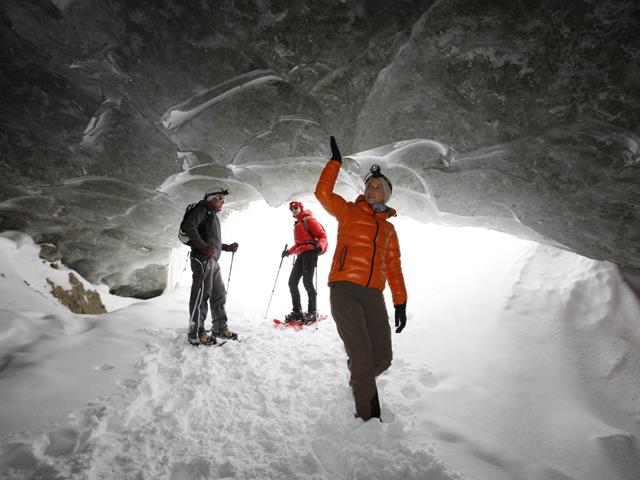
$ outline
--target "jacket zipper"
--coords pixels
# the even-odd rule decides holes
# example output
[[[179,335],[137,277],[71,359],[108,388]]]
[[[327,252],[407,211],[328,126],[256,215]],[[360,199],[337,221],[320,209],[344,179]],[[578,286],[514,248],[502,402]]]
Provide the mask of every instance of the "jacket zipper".
[[[347,253],[348,247],[345,246],[342,251],[339,263],[339,271],[342,271],[346,260]]]
[[[376,213],[374,210],[373,215],[373,217],[376,224],[376,230],[373,241],[373,250],[371,262],[371,267],[369,277],[367,282],[367,286],[368,288],[372,277],[372,276],[374,268],[374,261],[376,253],[376,243],[377,237],[379,230],[379,224],[376,218]]]

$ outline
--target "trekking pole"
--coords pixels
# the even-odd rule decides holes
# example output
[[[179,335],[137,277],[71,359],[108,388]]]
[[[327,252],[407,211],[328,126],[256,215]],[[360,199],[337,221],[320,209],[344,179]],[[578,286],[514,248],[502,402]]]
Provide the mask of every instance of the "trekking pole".
[[[318,318],[319,318],[317,302],[318,294],[318,256],[316,256],[315,269],[315,281],[316,301],[315,324],[315,329],[318,330]]]
[[[193,310],[190,317],[189,322],[188,331],[191,331],[191,326],[193,322],[193,318],[197,309],[199,313],[204,286],[206,278],[206,274],[210,259],[208,256],[204,267],[203,272],[202,280],[193,306]],[[198,321],[199,324],[199,318]]]
[[[231,260],[229,272],[227,284],[227,296],[228,296],[230,280],[232,271],[233,263],[235,252],[232,252],[232,258]]]
[[[281,256],[281,260],[279,265],[274,284],[269,301],[266,312],[265,313],[264,319],[266,319],[268,314],[268,311],[270,306],[277,282],[277,281],[279,274],[284,258],[284,256]],[[283,252],[287,250],[288,245],[286,243]]]

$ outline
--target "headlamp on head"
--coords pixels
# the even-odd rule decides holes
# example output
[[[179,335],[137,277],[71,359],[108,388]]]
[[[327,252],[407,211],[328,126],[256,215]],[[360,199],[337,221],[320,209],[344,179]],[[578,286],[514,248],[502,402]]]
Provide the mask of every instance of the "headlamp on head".
[[[204,198],[207,202],[208,201],[213,197],[220,196],[225,196],[230,194],[229,190],[221,187],[211,192],[205,194]]]
[[[392,185],[388,178],[384,175],[381,172],[380,166],[377,164],[373,164],[370,166],[369,173],[365,176],[364,180],[365,186],[372,178],[382,178],[386,182],[389,187],[389,191],[392,192]]]

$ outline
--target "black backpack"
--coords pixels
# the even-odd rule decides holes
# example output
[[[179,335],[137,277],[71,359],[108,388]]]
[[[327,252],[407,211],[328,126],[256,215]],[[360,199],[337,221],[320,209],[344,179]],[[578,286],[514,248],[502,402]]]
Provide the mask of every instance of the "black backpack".
[[[185,245],[191,246],[191,241],[187,234],[183,231],[183,225],[185,220],[193,209],[200,202],[196,202],[188,205],[185,209],[185,214],[184,212],[183,218],[180,224],[178,235],[178,239]]]

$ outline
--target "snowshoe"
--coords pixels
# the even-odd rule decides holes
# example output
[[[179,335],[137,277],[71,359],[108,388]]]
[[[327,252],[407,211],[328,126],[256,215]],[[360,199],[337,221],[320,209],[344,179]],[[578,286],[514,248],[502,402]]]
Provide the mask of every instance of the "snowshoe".
[[[190,333],[188,336],[188,342],[192,345],[215,345],[217,342],[215,336],[211,335],[206,332],[202,332],[196,335]]]
[[[319,314],[315,315],[313,319],[308,322],[302,320],[294,321],[296,320],[287,322],[285,316],[285,321],[278,319],[273,319],[274,324],[279,327],[292,327],[297,330],[301,330],[306,326],[315,324],[320,321],[325,320],[328,316],[325,314]]]
[[[298,330],[303,328],[302,322],[298,321],[291,321],[287,322],[279,319],[273,319],[275,326],[284,327],[290,327],[294,328]]]
[[[212,337],[215,338],[221,338],[227,340],[238,340],[238,336],[237,333],[232,332],[225,326],[221,332],[213,332],[212,330]]]
[[[290,313],[285,316],[285,322],[283,323],[289,323],[296,322],[301,323],[304,319],[304,314],[300,311],[294,310]]]
[[[309,312],[304,313],[302,321],[303,324],[310,324],[316,322],[318,318],[318,316],[317,312],[313,311],[313,312],[309,311]]]

